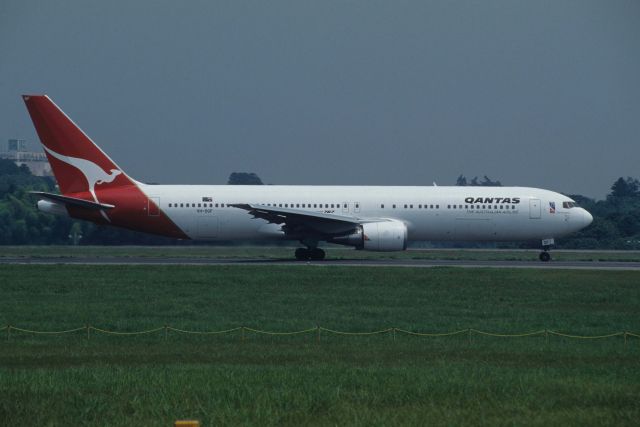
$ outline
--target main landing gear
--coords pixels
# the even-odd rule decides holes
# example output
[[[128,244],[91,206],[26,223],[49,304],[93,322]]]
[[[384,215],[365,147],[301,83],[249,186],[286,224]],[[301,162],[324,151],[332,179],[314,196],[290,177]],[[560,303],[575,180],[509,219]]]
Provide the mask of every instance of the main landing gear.
[[[551,256],[549,252],[551,248],[552,245],[554,245],[554,240],[555,239],[552,238],[548,239],[543,239],[542,242],[543,251],[539,254],[539,259],[543,262],[547,262],[551,261]]]
[[[300,248],[296,249],[295,254],[296,259],[300,261],[315,260],[323,260],[325,257],[325,253],[323,250],[316,247],[317,248]]]

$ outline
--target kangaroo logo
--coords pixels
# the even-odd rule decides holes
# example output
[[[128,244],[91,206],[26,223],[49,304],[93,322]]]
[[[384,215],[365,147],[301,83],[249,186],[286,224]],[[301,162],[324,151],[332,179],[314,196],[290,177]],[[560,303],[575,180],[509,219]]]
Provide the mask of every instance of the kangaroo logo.
[[[44,149],[55,158],[76,168],[85,176],[89,186],[89,191],[96,203],[100,203],[95,192],[95,186],[100,184],[113,182],[118,175],[123,173],[117,169],[111,169],[109,173],[105,172],[101,167],[94,163],[85,159],[78,158],[62,155],[51,150],[43,145]],[[104,211],[100,210],[102,216],[110,222],[110,220]]]

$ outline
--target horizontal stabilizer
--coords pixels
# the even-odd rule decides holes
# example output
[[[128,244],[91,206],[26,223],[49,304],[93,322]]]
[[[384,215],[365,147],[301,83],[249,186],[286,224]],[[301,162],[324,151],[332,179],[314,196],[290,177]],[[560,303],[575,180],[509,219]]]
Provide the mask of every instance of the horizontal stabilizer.
[[[66,205],[79,207],[87,209],[94,210],[111,209],[115,207],[114,205],[99,203],[82,199],[56,194],[49,193],[43,192],[30,192],[30,193],[48,200],[65,203]]]

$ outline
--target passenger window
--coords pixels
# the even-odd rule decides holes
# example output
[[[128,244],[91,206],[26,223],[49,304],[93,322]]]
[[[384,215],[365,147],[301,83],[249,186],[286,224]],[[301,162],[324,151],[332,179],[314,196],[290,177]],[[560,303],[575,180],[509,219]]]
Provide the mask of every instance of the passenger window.
[[[381,209],[384,209],[384,204],[379,205],[381,206]]]
[[[451,205],[447,205],[447,208],[450,209],[451,209]]]
[[[392,207],[394,209],[396,209],[396,204],[393,204]]]
[[[410,208],[411,209],[413,209],[413,205],[411,203]]]

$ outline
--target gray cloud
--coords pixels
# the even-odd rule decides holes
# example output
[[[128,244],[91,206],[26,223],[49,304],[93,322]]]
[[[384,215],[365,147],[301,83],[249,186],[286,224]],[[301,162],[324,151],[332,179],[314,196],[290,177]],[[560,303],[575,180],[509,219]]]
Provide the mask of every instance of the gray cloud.
[[[230,1],[42,2],[8,0],[0,4],[0,137],[37,139],[19,95],[28,92],[48,93],[126,172],[140,180],[168,183],[224,183],[231,171],[255,171],[267,182],[287,184],[362,184],[421,185],[452,184],[458,174],[491,176],[506,184],[535,186],[603,198],[616,176],[639,176],[640,126],[640,5],[637,1],[440,2],[406,1],[244,2]]]

